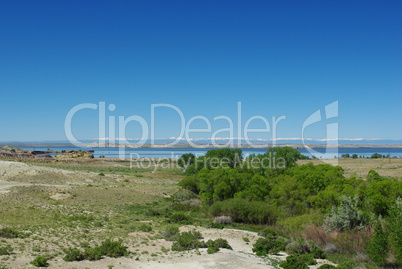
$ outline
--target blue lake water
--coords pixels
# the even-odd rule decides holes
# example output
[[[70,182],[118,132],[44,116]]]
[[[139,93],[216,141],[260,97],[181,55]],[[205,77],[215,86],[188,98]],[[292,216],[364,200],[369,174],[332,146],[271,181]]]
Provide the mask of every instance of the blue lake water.
[[[318,158],[330,158],[339,157],[343,154],[349,154],[351,155],[356,154],[363,157],[370,157],[372,154],[377,153],[384,155],[389,155],[392,157],[402,158],[402,148],[374,148],[362,147],[360,148],[343,148],[335,149],[315,148],[310,151],[303,149],[299,149],[302,154],[310,157],[315,156]],[[125,158],[177,158],[186,153],[192,153],[197,156],[203,156],[210,148],[125,148],[120,150]],[[119,148],[81,148],[82,150],[93,150],[95,158],[103,155],[107,158],[119,158]],[[60,151],[63,150],[79,150],[80,148],[72,147],[38,147],[34,148],[24,148],[22,149],[31,150],[44,151],[48,149]],[[251,154],[261,154],[267,151],[267,149],[244,148],[242,149],[244,157],[246,157]]]

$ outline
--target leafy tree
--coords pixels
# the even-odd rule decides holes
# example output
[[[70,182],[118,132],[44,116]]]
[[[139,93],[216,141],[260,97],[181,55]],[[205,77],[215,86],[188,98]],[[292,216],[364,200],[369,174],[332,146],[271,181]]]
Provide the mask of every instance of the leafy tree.
[[[396,262],[400,264],[402,263],[402,200],[400,196],[396,201],[394,206],[389,210],[389,216],[387,222],[387,226],[389,230],[390,236],[390,241],[392,249],[394,252]]]
[[[375,227],[375,230],[373,238],[368,242],[366,249],[369,256],[374,262],[380,265],[384,265],[386,262],[388,255],[389,248],[388,243],[388,236],[387,232],[383,230],[382,226],[380,221],[379,220]]]
[[[181,167],[187,169],[187,168],[195,163],[195,159],[196,159],[195,155],[191,153],[186,153],[188,154],[184,154],[178,159],[177,164]]]
[[[368,173],[367,177],[366,178],[367,180],[372,181],[379,181],[383,179],[375,170],[370,170]]]
[[[242,164],[241,163],[243,159],[242,154],[242,150],[240,149],[220,148],[222,149],[209,150],[206,154],[205,157],[208,167],[214,166],[215,165],[210,162],[215,160],[217,161],[216,165],[219,167],[223,165],[227,165],[228,167],[233,168],[240,164]]]

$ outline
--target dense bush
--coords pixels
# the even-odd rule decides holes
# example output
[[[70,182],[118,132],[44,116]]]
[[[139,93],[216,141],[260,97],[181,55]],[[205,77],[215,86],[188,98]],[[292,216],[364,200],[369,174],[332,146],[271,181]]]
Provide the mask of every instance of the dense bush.
[[[179,235],[179,228],[176,226],[171,226],[166,229],[166,230],[162,232],[162,234],[166,240],[171,241],[176,241],[177,239],[177,235]]]
[[[221,249],[217,246],[210,246],[212,247],[208,247],[207,252],[208,254],[212,254],[217,252]]]
[[[0,247],[0,255],[10,255],[12,253],[13,249],[10,245],[5,246],[7,247]]]
[[[294,255],[287,256],[285,261],[281,263],[280,262],[280,267],[284,268],[285,269],[309,269],[308,265],[315,265],[316,261],[313,259],[311,255],[305,254],[301,255],[297,254],[292,254]]]
[[[192,218],[189,216],[181,212],[177,212],[170,215],[169,220],[170,223],[187,224],[192,224],[193,222]]]
[[[187,232],[183,232],[175,236],[176,242],[173,243],[172,247],[172,251],[182,251],[200,248],[208,248],[208,254],[216,253],[221,248],[232,249],[232,247],[228,244],[227,240],[220,238],[216,240],[209,240],[206,242],[198,240],[202,238],[202,237],[200,232],[194,231]]]
[[[209,240],[206,242],[206,246],[209,248],[210,247],[215,247],[228,249],[232,250],[232,247],[231,247],[226,239],[219,238],[215,240]]]
[[[36,257],[32,262],[31,260],[31,264],[37,267],[47,267],[48,263],[47,264],[48,259],[46,257],[42,256],[40,256]]]
[[[11,228],[5,227],[0,229],[0,237],[5,238],[15,238],[22,237],[23,234]]]
[[[386,223],[388,228],[390,240],[389,241],[395,257],[395,262],[401,264],[402,264],[402,199],[399,197],[395,203],[395,205],[390,209],[389,214],[389,218],[388,218]]]
[[[102,258],[103,254],[100,248],[98,247],[93,247],[95,248],[87,247],[89,248],[85,248],[83,255],[85,259],[92,261],[99,260]]]
[[[190,231],[188,232],[183,232],[179,235],[176,237],[177,241],[173,243],[172,248],[173,251],[180,251],[189,250],[197,248],[201,248],[205,247],[205,242],[201,242],[197,239],[201,239],[202,237],[200,233],[195,231]]]
[[[216,222],[211,222],[207,224],[208,229],[209,228],[222,229],[224,228],[224,225],[220,223]]]
[[[241,222],[255,224],[274,224],[277,219],[279,214],[277,210],[272,206],[265,202],[259,201],[249,201],[245,199],[239,198],[235,198],[217,202],[212,205],[209,210],[213,216],[227,215],[233,218],[234,222]]]
[[[100,246],[90,247],[86,247],[83,253],[79,250],[70,248],[65,250],[66,255],[62,260],[69,261],[78,261],[86,259],[92,261],[97,260],[101,260],[102,256],[106,256],[114,258],[120,257],[128,255],[127,247],[122,245],[122,240],[120,239],[116,241],[111,241],[110,239],[106,239],[106,240],[102,242]]]
[[[370,247],[365,244],[372,235],[371,222],[381,216],[383,217],[383,234],[389,234],[386,255],[393,257],[396,263],[402,263],[402,203],[399,199],[402,195],[402,180],[383,177],[373,170],[368,173],[367,180],[354,177],[344,178],[342,167],[325,164],[314,165],[311,163],[297,166],[296,160],[304,158],[297,150],[285,147],[271,149],[264,154],[250,155],[244,162],[232,157],[235,152],[226,149],[208,152],[205,156],[195,159],[191,170],[180,183],[183,188],[191,191],[201,199],[203,205],[213,217],[228,215],[236,222],[269,225],[278,227],[291,235],[303,236],[310,239],[315,239],[322,246],[332,246],[332,252],[347,254],[361,253],[368,254]],[[289,244],[288,252],[298,254],[311,254],[313,258],[321,259],[325,257],[324,251],[317,246],[303,240],[303,244],[297,240]],[[257,248],[262,254],[276,248],[268,237],[260,240]],[[285,160],[285,167],[269,167],[272,158]],[[224,161],[214,167],[205,162],[206,157],[214,157]],[[313,234],[308,234],[305,229],[312,226],[321,228]],[[257,163],[257,166],[251,166],[252,163]]]
[[[84,256],[80,250],[76,248],[70,248],[65,250],[66,256],[62,259],[65,261],[79,261],[84,260]]]
[[[318,259],[325,259],[326,257],[326,255],[323,249],[322,249],[317,246],[313,246],[310,250],[310,254],[312,254],[313,258]]]
[[[106,256],[115,258],[128,255],[127,247],[122,245],[122,239],[120,239],[117,241],[111,241],[110,239],[106,239],[99,247],[100,250],[102,254]]]
[[[152,231],[152,227],[151,226],[146,224],[143,224],[139,226],[139,230],[143,232],[150,232]]]
[[[268,254],[276,254],[281,251],[284,251],[287,244],[287,243],[284,239],[280,238],[273,237],[269,237],[267,238],[259,238],[253,246],[252,251],[256,253],[256,255],[260,256],[264,256]]]
[[[389,247],[388,244],[388,236],[387,232],[384,231],[382,227],[381,222],[378,222],[375,227],[375,231],[374,235],[368,243],[366,249],[367,247],[367,252],[370,258],[376,263],[380,265],[384,265],[386,262],[388,254]]]

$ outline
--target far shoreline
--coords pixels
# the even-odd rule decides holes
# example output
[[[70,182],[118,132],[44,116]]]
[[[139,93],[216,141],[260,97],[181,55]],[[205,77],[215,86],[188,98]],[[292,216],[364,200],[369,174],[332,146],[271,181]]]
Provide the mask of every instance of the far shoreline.
[[[21,142],[0,142],[0,147],[8,146],[13,147],[36,147],[41,148],[46,147],[50,148],[54,147],[58,148],[62,147],[69,148],[77,148],[79,149],[92,148],[153,148],[157,149],[160,148],[166,149],[191,148],[205,149],[222,148],[229,147],[225,144],[196,144],[196,146],[184,143],[180,143],[175,145],[165,144],[160,143],[156,144],[145,144],[138,147],[134,144],[118,144],[96,143],[82,143],[81,147],[78,147],[69,143],[61,143]],[[228,148],[250,148],[261,149],[275,147],[284,147],[286,146],[299,149],[318,148],[398,148],[402,148],[402,144],[340,144],[336,145],[330,144],[329,145],[323,144],[304,144],[278,143],[274,145],[270,144],[237,144],[235,143]]]

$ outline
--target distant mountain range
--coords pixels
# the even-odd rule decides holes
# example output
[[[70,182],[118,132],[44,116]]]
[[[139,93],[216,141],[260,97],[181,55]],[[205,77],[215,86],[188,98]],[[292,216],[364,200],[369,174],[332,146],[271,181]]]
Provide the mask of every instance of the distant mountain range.
[[[402,147],[402,140],[370,139],[343,139],[327,141],[324,139],[305,139],[303,144],[303,140],[299,138],[279,138],[274,141],[266,139],[251,139],[248,141],[254,145],[267,146],[278,145],[289,145],[299,147],[303,147],[303,145],[307,145],[311,147],[322,147],[328,145],[326,144],[335,146],[337,142],[340,147],[351,147],[355,146],[360,147],[379,147],[383,146],[388,147]],[[39,147],[44,147],[48,146],[57,147],[71,147],[72,145],[69,141],[65,140],[52,141],[0,141],[0,146],[4,146],[6,145],[20,147],[28,147],[32,146]],[[82,140],[83,146],[96,147],[102,146],[111,147],[117,147],[120,143],[110,144],[108,140]],[[161,139],[155,139],[153,143],[155,147],[165,147],[177,140],[174,138],[163,138]],[[212,146],[212,139],[194,139],[190,142],[196,145]],[[174,147],[191,147],[191,144],[184,140],[180,140]],[[233,144],[241,143],[242,147],[248,147],[248,142],[244,139],[239,140],[235,137]],[[127,145],[128,146],[135,146],[139,141],[139,139],[129,139]],[[221,138],[214,143],[222,145],[228,143],[229,139]],[[149,147],[151,144],[151,140],[148,140],[143,147]]]

